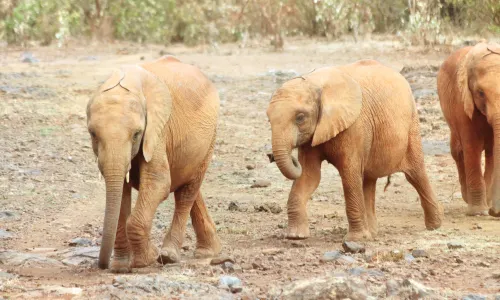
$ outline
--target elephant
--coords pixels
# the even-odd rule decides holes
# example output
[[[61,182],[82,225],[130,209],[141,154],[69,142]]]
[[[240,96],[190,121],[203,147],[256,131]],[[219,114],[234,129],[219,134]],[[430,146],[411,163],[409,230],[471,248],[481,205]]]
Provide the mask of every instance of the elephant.
[[[451,153],[457,167],[462,196],[467,205],[466,215],[490,215],[500,217],[500,80],[499,76],[500,68],[500,45],[496,44],[479,43],[479,44],[462,48],[451,54],[442,64],[437,74],[437,85],[441,108],[446,121],[450,129],[450,143]],[[483,174],[481,164],[481,157],[484,149],[485,155],[485,169]]]
[[[343,241],[358,241],[371,240],[377,236],[378,228],[375,210],[375,194],[377,178],[389,176],[395,172],[403,172],[418,193],[424,211],[426,228],[432,230],[440,228],[443,216],[443,208],[434,195],[425,170],[418,116],[409,84],[402,75],[374,60],[361,60],[348,65],[323,67],[305,75],[287,81],[273,93],[267,111],[272,133],[272,155],[281,173],[293,182],[287,203],[288,225],[286,235],[287,239],[304,239],[310,236],[306,203],[319,184],[321,177],[321,163],[325,160],[337,169],[341,178],[346,204],[346,211],[349,227]],[[298,148],[298,161],[292,154],[292,150]]]
[[[128,272],[133,268],[145,267],[155,262],[166,263],[178,262],[189,215],[197,238],[195,257],[210,257],[220,253],[221,245],[213,221],[207,210],[200,189],[214,149],[219,108],[219,98],[217,90],[205,75],[196,67],[182,62],[173,56],[166,56],[140,65],[126,65],[116,70],[99,88],[87,104],[87,124],[99,170],[104,177],[106,189],[106,202],[102,241],[97,265],[102,269],[108,269],[111,255],[114,249],[111,270],[115,272]],[[175,197],[175,205],[172,223],[164,239],[162,248],[159,252],[149,239],[153,217],[158,206],[172,191]],[[131,205],[131,188],[138,190],[138,198],[132,211]]]

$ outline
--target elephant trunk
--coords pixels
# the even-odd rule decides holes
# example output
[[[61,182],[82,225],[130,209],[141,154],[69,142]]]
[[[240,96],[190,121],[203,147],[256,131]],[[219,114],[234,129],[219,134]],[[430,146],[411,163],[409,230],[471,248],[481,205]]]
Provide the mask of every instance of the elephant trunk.
[[[493,128],[494,141],[493,158],[493,162],[494,168],[493,168],[491,193],[490,198],[492,202],[489,214],[496,217],[500,217],[500,114],[495,117],[491,123]]]
[[[103,230],[103,234],[99,256],[98,264],[99,268],[104,269],[108,268],[110,259],[114,246],[116,235],[120,211],[122,199],[124,182],[126,169],[120,166],[117,166],[112,163],[116,162],[116,158],[112,158],[112,161],[107,163],[105,161],[102,165],[102,168],[106,186],[106,204]]]
[[[302,173],[302,169],[300,164],[296,158],[292,156],[292,142],[288,139],[284,139],[276,137],[276,133],[273,133],[272,142],[272,150],[275,161],[281,173],[287,178],[293,180],[298,179]]]

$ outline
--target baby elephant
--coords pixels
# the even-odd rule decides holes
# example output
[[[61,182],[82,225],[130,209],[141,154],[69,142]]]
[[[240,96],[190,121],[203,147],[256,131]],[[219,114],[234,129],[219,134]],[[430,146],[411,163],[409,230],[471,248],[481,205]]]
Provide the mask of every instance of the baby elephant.
[[[99,89],[96,95],[89,101],[87,109],[88,129],[91,136],[93,149],[98,159],[98,166],[105,179],[106,187],[106,206],[102,242],[99,258],[99,268],[107,269],[113,247],[114,257],[111,267],[115,272],[129,271],[131,267],[145,267],[158,259],[161,263],[177,262],[180,258],[179,252],[184,238],[187,220],[190,214],[197,241],[195,256],[202,257],[219,254],[221,248],[214,224],[207,211],[200,189],[206,171],[213,153],[219,107],[218,93],[212,83],[195,67],[183,63],[172,57],[167,56],[153,62],[125,67],[116,71]],[[153,217],[158,206],[171,192],[175,192],[175,208],[171,226],[165,237],[160,254],[149,238]],[[131,209],[131,187],[139,191],[135,207]]]
[[[272,129],[272,149],[274,158],[282,174],[294,182],[288,198],[288,221],[287,238],[292,239],[303,239],[309,236],[306,203],[319,184],[321,175],[321,162],[326,160],[337,168],[341,176],[345,197],[349,230],[344,240],[369,240],[377,235],[377,222],[375,212],[375,191],[377,179],[401,171],[418,192],[425,216],[425,226],[430,230],[440,228],[443,214],[442,206],[436,200],[425,171],[418,117],[410,87],[402,75],[373,60],[362,60],[355,63],[339,67],[327,67],[316,70],[309,74],[286,82],[273,94],[267,113]],[[292,149],[299,147],[298,161],[291,155]]]

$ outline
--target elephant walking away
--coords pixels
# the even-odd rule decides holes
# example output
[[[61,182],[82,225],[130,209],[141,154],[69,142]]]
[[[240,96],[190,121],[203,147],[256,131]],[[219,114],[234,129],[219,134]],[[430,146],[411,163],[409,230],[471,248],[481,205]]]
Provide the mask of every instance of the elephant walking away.
[[[214,224],[206,208],[200,189],[206,171],[212,156],[216,135],[216,127],[219,109],[219,98],[215,87],[196,67],[183,63],[170,55],[154,61],[138,65],[125,66],[115,72],[98,90],[87,106],[88,129],[91,136],[93,150],[98,159],[98,168],[104,177],[106,186],[106,204],[103,235],[98,264],[101,269],[108,268],[113,247],[114,255],[111,267],[115,272],[126,272],[133,268],[145,267],[157,260],[163,263],[178,262],[188,219],[190,215],[197,240],[195,257],[207,257],[219,254],[221,247]],[[175,208],[172,223],[166,235],[160,253],[151,242],[149,237],[156,208],[172,191],[175,196]],[[136,206],[131,208],[131,188],[139,190]]]
[[[321,176],[321,162],[326,160],[338,169],[343,185],[349,229],[343,240],[369,240],[376,236],[378,231],[375,210],[375,191],[377,179],[401,171],[418,192],[425,217],[425,224],[428,230],[439,229],[443,216],[442,205],[437,202],[425,171],[418,116],[410,87],[404,77],[395,71],[373,60],[362,60],[355,63],[338,67],[325,67],[284,83],[273,95],[267,111],[272,131],[272,146],[273,156],[282,174],[289,179],[294,180],[288,199],[288,219],[287,238],[292,239],[304,239],[310,235],[306,205],[308,200],[319,184]],[[298,160],[290,154],[294,148],[298,148]]]

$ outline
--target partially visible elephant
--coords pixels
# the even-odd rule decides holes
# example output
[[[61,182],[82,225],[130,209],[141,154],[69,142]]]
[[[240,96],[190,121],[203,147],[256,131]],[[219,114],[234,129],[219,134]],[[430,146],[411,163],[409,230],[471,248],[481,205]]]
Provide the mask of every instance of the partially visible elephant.
[[[450,145],[452,155],[456,163],[461,187],[462,197],[468,205],[466,215],[487,215],[488,207],[490,215],[500,217],[500,45],[480,43],[474,46],[462,48],[450,55],[442,65],[439,71],[437,79],[438,92],[442,110],[451,132]],[[483,150],[485,151],[485,169],[483,174],[481,163],[481,158]]]
[[[196,67],[183,63],[170,55],[141,65],[124,66],[112,74],[89,102],[87,108],[88,129],[91,136],[93,149],[98,159],[98,166],[105,179],[106,187],[106,205],[103,234],[98,264],[101,269],[108,268],[113,246],[114,257],[111,267],[113,271],[125,272],[134,267],[145,267],[157,260],[162,263],[177,262],[180,258],[180,248],[183,242],[188,217],[190,214],[197,239],[195,257],[206,257],[218,254],[222,248],[214,224],[205,206],[200,187],[212,156],[216,135],[216,129],[219,107],[218,93],[212,83]],[[163,245],[160,254],[149,238],[153,217],[158,206],[171,192],[175,192],[175,209],[171,226],[163,241]],[[139,191],[135,208],[131,209],[131,187]]]
[[[338,169],[343,185],[349,229],[343,240],[367,240],[376,236],[378,231],[375,210],[375,191],[377,179],[401,171],[418,192],[424,212],[426,229],[432,230],[440,227],[443,215],[442,206],[436,200],[425,171],[418,117],[410,87],[402,75],[374,60],[362,60],[355,63],[338,67],[325,67],[284,83],[273,95],[267,111],[272,131],[272,146],[273,156],[282,174],[289,179],[294,180],[288,199],[288,221],[287,238],[292,239],[304,239],[310,235],[307,214],[306,203],[319,184],[321,175],[321,162],[326,160]],[[290,154],[294,148],[298,148],[298,161]]]

